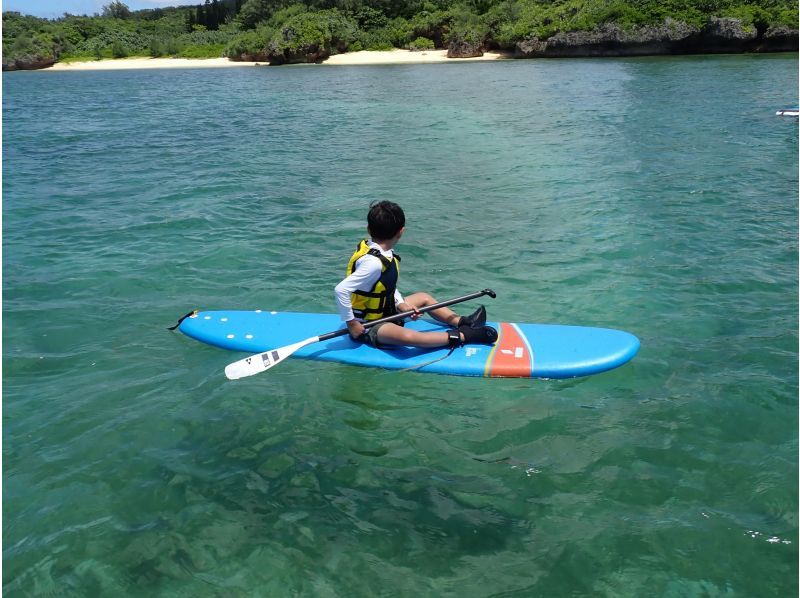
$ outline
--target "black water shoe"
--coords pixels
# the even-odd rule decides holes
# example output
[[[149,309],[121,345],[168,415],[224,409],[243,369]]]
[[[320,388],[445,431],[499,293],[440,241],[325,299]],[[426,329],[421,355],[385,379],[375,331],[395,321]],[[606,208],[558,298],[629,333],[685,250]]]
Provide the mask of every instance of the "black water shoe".
[[[482,326],[478,327],[472,326],[460,326],[458,330],[464,337],[463,344],[479,344],[492,345],[498,340],[498,334],[495,328],[488,326]]]
[[[485,308],[482,304],[475,312],[468,316],[462,316],[457,323],[459,328],[466,326],[475,328],[484,327],[486,320],[486,312]]]

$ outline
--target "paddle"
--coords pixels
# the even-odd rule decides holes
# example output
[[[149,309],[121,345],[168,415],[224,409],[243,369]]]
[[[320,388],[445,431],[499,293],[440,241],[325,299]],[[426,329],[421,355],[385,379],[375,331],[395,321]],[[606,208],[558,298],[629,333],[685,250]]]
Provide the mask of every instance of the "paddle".
[[[257,374],[273,367],[287,358],[303,347],[318,342],[349,334],[347,327],[318,336],[314,336],[294,344],[256,354],[228,365],[225,369],[226,378],[233,380]],[[480,291],[421,308],[416,311],[408,311],[365,323],[363,328],[368,329],[380,323],[398,321],[418,313],[424,313],[487,295],[494,299],[497,295],[490,288]]]

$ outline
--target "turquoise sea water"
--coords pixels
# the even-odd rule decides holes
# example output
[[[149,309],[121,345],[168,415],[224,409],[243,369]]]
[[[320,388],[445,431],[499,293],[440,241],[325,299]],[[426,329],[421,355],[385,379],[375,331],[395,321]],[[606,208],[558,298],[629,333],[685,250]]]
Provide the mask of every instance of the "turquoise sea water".
[[[505,62],[405,66],[3,74],[3,590],[13,596],[791,596],[798,591],[798,120],[775,117],[775,109],[797,103],[798,55]],[[372,199],[393,199],[405,208],[409,227],[397,251],[403,256],[402,291],[428,290],[441,300],[491,286],[499,295],[487,305],[491,318],[623,328],[639,336],[643,347],[633,362],[610,373],[567,381],[484,380],[375,370],[291,360],[260,376],[229,383],[222,368],[243,355],[214,349],[164,329],[191,308],[333,311],[332,290],[365,226],[365,210]]]

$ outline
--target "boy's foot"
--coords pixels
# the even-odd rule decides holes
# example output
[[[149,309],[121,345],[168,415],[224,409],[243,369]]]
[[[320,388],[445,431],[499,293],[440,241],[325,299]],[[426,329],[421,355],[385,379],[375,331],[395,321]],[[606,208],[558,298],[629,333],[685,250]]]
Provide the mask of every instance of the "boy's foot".
[[[458,327],[466,326],[475,328],[484,326],[486,321],[486,312],[485,308],[482,304],[477,310],[468,316],[462,316],[458,322]]]
[[[457,329],[464,338],[463,344],[481,344],[492,345],[498,340],[498,332],[492,327],[482,325],[478,327],[472,326],[461,326]]]

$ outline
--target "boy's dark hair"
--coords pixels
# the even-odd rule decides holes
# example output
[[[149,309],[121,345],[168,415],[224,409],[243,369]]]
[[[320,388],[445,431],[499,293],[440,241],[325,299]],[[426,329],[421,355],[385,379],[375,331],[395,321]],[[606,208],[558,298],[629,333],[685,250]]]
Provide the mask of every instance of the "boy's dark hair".
[[[372,202],[368,215],[368,229],[373,239],[377,241],[384,241],[392,238],[405,226],[405,216],[401,207],[395,203],[388,201]]]

